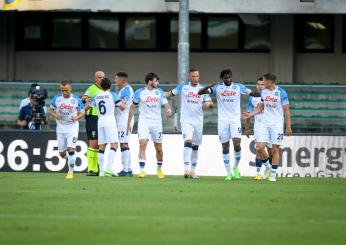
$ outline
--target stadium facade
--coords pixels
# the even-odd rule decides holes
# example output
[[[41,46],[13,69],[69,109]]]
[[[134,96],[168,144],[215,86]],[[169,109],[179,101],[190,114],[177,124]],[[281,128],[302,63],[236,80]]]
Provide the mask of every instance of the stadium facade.
[[[155,70],[161,77],[161,81],[177,82],[177,56],[176,45],[178,34],[177,16],[178,2],[173,0],[155,0],[93,1],[89,0],[61,1],[28,1],[19,2],[0,11],[0,80],[59,80],[69,78],[76,81],[91,80],[94,70],[103,69],[108,75],[120,70],[128,71],[132,81],[142,81],[144,73]],[[206,82],[217,79],[220,68],[231,67],[237,80],[242,82],[253,81],[260,75],[269,71],[276,73],[282,82],[291,83],[333,83],[344,84],[346,75],[346,15],[346,0],[246,0],[190,0],[190,39],[191,55],[190,66],[201,69],[202,81]]]

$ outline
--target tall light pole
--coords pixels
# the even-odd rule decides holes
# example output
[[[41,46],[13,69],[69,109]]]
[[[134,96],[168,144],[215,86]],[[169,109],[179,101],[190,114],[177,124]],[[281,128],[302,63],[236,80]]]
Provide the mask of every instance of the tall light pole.
[[[182,81],[186,82],[188,77],[189,63],[189,0],[180,0],[179,3],[179,33],[178,54],[178,76],[179,82],[183,82]]]

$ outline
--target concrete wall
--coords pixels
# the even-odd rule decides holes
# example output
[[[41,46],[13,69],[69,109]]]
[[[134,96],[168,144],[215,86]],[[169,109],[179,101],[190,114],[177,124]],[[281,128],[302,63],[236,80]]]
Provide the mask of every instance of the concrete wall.
[[[300,82],[309,83],[317,82],[322,83],[337,83],[346,84],[346,54],[318,54],[306,53],[304,54],[296,54],[295,63],[295,82],[302,83]]]
[[[64,79],[81,80],[93,80],[93,73],[97,70],[104,70],[108,76],[113,77],[113,74],[117,71],[123,70],[128,72],[132,81],[144,81],[144,74],[152,71],[159,74],[161,82],[170,81],[177,82],[177,54],[173,52],[112,52],[44,52],[21,51],[16,53],[16,60],[15,79],[22,80],[60,80]],[[191,66],[200,69],[201,73],[201,81],[209,82],[217,80],[221,69],[231,67],[234,72],[235,79],[242,81],[252,81],[269,69],[269,54],[253,53],[244,54],[242,53],[192,53],[190,62]]]

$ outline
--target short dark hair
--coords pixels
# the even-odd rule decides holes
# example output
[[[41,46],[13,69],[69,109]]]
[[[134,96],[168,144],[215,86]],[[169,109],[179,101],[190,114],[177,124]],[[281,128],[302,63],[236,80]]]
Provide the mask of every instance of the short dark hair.
[[[119,71],[121,72],[117,72],[115,75],[119,77],[128,78],[128,74],[125,72]]]
[[[152,72],[151,72],[147,74],[146,73],[145,80],[146,84],[148,84],[148,82],[154,80],[156,78],[158,80],[159,80],[159,76],[156,74]]]
[[[111,82],[109,78],[103,78],[101,81],[100,85],[101,87],[104,91],[110,89],[112,83]]]
[[[272,73],[267,73],[263,75],[263,79],[266,80],[270,80],[274,82],[276,82],[276,75]]]
[[[221,71],[220,76],[221,79],[225,77],[226,76],[231,76],[232,78],[232,73],[231,69],[225,69]]]
[[[260,77],[256,80],[259,81],[263,81],[263,77]]]
[[[61,81],[61,83],[62,86],[71,85],[72,83],[72,81],[70,80],[65,80]]]
[[[189,73],[198,72],[199,70],[192,68],[189,70]]]

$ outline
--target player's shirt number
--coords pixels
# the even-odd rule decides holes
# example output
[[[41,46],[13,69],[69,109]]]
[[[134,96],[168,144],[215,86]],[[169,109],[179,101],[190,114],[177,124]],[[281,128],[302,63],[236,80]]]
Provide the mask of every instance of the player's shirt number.
[[[103,100],[99,101],[98,105],[99,111],[101,115],[105,115],[106,113],[106,109],[105,102],[106,101]]]

